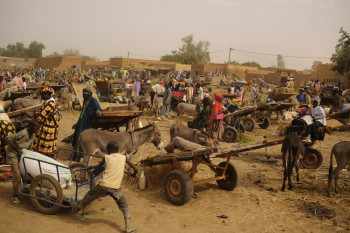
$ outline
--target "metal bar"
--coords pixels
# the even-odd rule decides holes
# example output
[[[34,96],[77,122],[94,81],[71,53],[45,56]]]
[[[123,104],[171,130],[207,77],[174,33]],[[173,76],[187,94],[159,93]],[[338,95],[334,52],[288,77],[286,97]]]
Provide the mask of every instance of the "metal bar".
[[[197,181],[193,181],[194,186],[195,185],[198,185],[207,183],[218,180],[224,179],[227,177],[223,176],[218,176],[210,178]]]
[[[59,204],[55,202],[53,202],[49,200],[35,196],[29,194],[23,193],[21,191],[21,195],[23,195],[27,196],[31,198],[35,198],[40,200],[45,201],[52,204],[65,208],[70,208],[70,206]]]

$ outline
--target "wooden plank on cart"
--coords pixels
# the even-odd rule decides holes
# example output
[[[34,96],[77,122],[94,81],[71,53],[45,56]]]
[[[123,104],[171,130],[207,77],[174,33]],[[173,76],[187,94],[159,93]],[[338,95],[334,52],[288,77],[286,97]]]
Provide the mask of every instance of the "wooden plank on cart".
[[[84,88],[89,88],[92,92],[93,93],[92,96],[97,99],[98,103],[100,104],[99,100],[97,96],[96,91],[91,84],[82,84],[72,83],[72,86],[74,90],[75,94],[77,97],[79,101],[80,106],[82,107],[83,105],[83,97],[82,92]]]
[[[43,105],[41,104],[37,104],[39,105],[35,105],[24,109],[18,110],[11,112],[6,113],[8,114],[9,118],[14,118],[19,116],[24,115],[29,112],[33,112],[38,109]]]

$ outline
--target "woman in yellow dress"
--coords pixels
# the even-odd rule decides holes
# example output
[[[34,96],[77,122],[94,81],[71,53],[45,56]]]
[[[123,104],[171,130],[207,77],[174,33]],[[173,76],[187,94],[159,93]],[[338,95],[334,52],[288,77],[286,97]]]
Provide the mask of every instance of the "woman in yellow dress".
[[[56,151],[56,142],[58,134],[58,123],[61,118],[61,116],[57,110],[55,105],[55,101],[52,95],[54,91],[49,85],[43,84],[40,91],[41,97],[44,102],[41,107],[41,108],[36,111],[34,117],[41,125],[39,130],[34,141],[32,149],[40,153],[53,158],[53,155]]]

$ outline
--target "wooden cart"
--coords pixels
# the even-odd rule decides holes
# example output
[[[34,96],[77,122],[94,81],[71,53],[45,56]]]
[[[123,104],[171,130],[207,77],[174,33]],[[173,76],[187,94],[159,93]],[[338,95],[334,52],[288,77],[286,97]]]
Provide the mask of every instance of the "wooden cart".
[[[214,155],[211,154],[216,153],[220,150],[216,147],[215,147],[173,154],[160,155],[150,158],[141,161],[142,166],[151,166],[165,164],[172,164],[176,161],[192,161],[192,168],[187,172],[180,170],[174,170],[168,173],[165,179],[164,185],[165,193],[169,201],[177,205],[182,205],[188,202],[193,195],[194,189],[194,185],[199,185],[211,182],[216,181],[220,188],[230,191],[236,188],[239,180],[239,175],[237,170],[230,161],[232,156],[242,152],[248,151],[280,144],[284,142],[284,136],[273,140],[250,144],[247,143],[232,150]],[[306,145],[306,152],[303,158],[299,160],[303,167],[309,169],[316,169],[321,166],[323,159],[321,152],[312,148],[308,145]],[[201,164],[207,165],[213,173],[213,177],[201,180],[194,181],[194,176],[198,171],[197,167]],[[215,158],[226,158],[226,161],[221,162],[217,165],[213,164],[211,160]]]
[[[131,120],[142,115],[142,111],[137,111],[121,110],[125,106],[121,106],[120,105],[121,109],[120,111],[113,110],[115,111],[102,111],[100,116],[97,116],[93,117],[92,122],[93,128],[100,128],[104,130],[108,130],[111,131],[117,130],[119,133],[119,128],[124,125],[128,123]]]

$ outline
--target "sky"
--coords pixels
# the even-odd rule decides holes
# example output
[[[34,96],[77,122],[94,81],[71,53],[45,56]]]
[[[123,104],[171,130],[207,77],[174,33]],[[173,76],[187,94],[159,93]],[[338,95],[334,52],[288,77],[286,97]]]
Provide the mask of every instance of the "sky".
[[[229,57],[229,48],[232,48],[230,60],[241,62],[254,61],[265,67],[276,66],[277,62],[276,54],[281,54],[284,58],[286,67],[299,70],[310,69],[314,60],[318,60],[327,63],[334,52],[334,48],[340,36],[339,31],[342,26],[348,33],[350,29],[350,0],[174,0],[36,0],[0,0],[0,47],[5,48],[10,43],[23,42],[27,47],[31,41],[42,42],[46,47],[42,55],[49,55],[55,51],[61,53],[66,49],[77,49],[82,55],[95,56],[102,61],[118,56],[127,57],[129,52],[131,58],[158,60],[160,56],[170,53],[182,46],[181,38],[192,34],[195,41],[205,40],[210,42],[209,50],[212,63],[220,63],[227,62]]]

